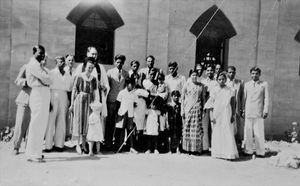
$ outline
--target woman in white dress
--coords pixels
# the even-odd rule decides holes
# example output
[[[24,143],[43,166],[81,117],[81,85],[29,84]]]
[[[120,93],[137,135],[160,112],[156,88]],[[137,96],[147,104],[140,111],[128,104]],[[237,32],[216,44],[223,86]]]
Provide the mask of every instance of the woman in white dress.
[[[226,83],[226,73],[222,71],[218,76],[217,80],[219,84],[212,92],[212,94],[210,98],[213,104],[212,117],[213,128],[212,133],[212,137],[211,156],[215,158],[230,159],[235,159],[239,157],[234,136],[233,129],[234,113],[231,111],[234,111],[234,93],[230,87],[226,86],[225,81]]]

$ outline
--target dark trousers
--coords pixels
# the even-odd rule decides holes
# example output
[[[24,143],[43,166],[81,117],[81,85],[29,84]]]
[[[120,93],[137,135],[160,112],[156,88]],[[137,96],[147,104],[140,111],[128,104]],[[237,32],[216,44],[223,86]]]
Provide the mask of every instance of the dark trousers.
[[[105,143],[107,147],[111,148],[113,144],[113,140],[115,128],[117,113],[118,112],[117,107],[117,102],[107,102],[107,106],[108,114],[106,121],[105,132],[105,137],[104,135],[105,141]]]
[[[128,113],[127,112],[123,115],[125,116],[117,116],[117,121],[119,121],[123,120],[123,124],[122,128],[116,128],[115,131],[115,140],[116,150],[118,150],[121,146],[123,144],[124,140],[128,141],[129,147],[127,144],[127,147],[132,148],[130,147],[134,148],[135,131],[131,131],[134,130],[134,126],[133,117],[128,117]],[[128,140],[124,139],[125,137],[125,132],[126,130]]]
[[[157,146],[158,142],[158,136],[148,135],[147,138],[148,138],[147,142],[148,140],[147,146],[147,150],[153,151],[153,147],[155,151],[156,149],[157,151],[158,144]]]
[[[176,152],[176,151],[178,147],[181,151],[181,144],[180,146],[181,140],[181,134],[171,133],[170,136],[170,150],[172,153]]]

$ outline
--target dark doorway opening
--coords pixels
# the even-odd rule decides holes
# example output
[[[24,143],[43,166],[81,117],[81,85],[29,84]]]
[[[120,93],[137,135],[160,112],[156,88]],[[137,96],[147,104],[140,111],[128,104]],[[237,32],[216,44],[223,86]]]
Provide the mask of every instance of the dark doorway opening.
[[[221,64],[222,69],[226,68],[228,64],[229,40],[232,37],[236,35],[236,31],[231,23],[225,15],[219,8],[218,12],[218,7],[214,5],[203,13],[194,23],[190,29],[190,32],[194,34],[197,38],[196,45],[195,64],[204,62],[206,66],[208,63]],[[217,11],[215,15],[208,25],[204,30],[200,36],[199,35],[202,30],[216,11]],[[208,55],[213,60],[206,60]]]
[[[77,26],[76,29],[76,34],[75,51],[76,61],[83,61],[83,60],[86,56],[86,51],[89,46],[95,46],[98,51],[99,56],[98,57],[102,64],[112,64],[113,60],[114,42],[114,31],[110,31],[98,29],[92,29],[88,27]]]
[[[98,50],[98,54],[99,60],[102,64],[113,64],[114,48],[114,35],[115,29],[124,25],[123,20],[110,2],[106,0],[98,1],[85,0],[80,3],[71,11],[67,17],[68,20],[76,25],[75,48],[75,60],[81,63],[86,56],[87,48],[90,46],[94,46]]]

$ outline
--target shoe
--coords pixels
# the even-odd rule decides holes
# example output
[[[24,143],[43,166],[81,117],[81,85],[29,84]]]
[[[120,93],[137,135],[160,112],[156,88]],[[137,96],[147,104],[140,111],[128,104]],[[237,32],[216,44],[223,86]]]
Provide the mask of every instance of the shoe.
[[[158,150],[154,150],[154,154],[159,154],[159,151]]]
[[[53,148],[49,149],[44,149],[43,152],[48,153],[52,152],[53,150]]]
[[[209,154],[210,152],[210,150],[204,150],[203,149],[202,154]]]
[[[146,154],[150,154],[151,152],[152,151],[148,150],[144,153]]]
[[[249,156],[247,157],[252,156],[252,153],[250,154],[243,151],[241,152],[241,156]]]
[[[43,163],[47,162],[43,159],[45,158],[31,158],[26,160],[29,162],[42,163]]]
[[[137,154],[138,153],[134,148],[130,148],[130,153]]]
[[[86,145],[82,145],[82,149],[83,153],[88,154],[88,151]]]
[[[19,149],[17,149],[15,148],[12,153],[14,154],[12,155],[18,155],[19,153]]]
[[[54,146],[53,149],[53,151],[59,152],[63,152],[65,150],[62,148]]]

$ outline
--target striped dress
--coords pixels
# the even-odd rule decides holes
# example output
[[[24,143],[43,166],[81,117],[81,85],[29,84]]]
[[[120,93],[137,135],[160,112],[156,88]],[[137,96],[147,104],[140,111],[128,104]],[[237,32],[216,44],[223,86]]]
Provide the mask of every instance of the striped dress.
[[[88,125],[88,119],[90,112],[89,104],[94,101],[95,97],[95,92],[97,89],[97,82],[96,78],[92,76],[88,78],[83,74],[82,74],[77,78],[73,88],[75,101],[74,99],[74,107],[73,126],[72,133],[73,137],[78,137],[82,135],[87,135]]]

